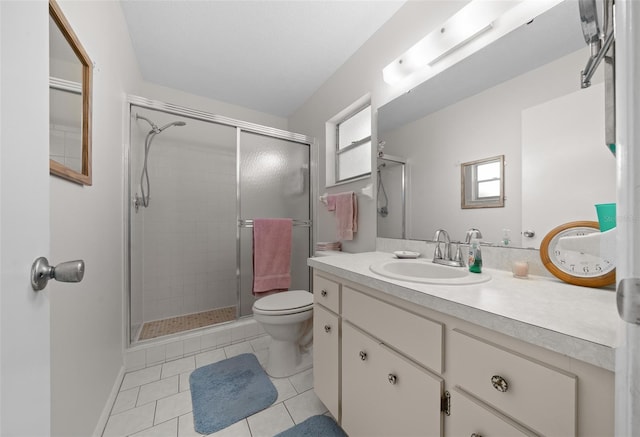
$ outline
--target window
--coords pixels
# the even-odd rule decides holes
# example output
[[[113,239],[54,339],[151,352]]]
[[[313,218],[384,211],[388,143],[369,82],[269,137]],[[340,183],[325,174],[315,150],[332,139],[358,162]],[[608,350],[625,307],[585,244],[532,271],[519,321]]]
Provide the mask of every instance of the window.
[[[462,174],[462,209],[472,208],[504,207],[504,155],[461,164]]]
[[[367,105],[336,124],[335,173],[335,183],[343,182],[371,173],[371,106]]]

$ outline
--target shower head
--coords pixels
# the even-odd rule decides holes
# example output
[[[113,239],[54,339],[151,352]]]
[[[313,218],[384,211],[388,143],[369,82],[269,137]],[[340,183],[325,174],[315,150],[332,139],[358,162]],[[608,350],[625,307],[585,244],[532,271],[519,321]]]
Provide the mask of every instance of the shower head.
[[[141,119],[145,121],[150,124],[151,127],[153,132],[159,133],[160,131],[160,130],[156,124],[154,123],[149,119],[136,113],[136,120]]]
[[[181,121],[175,121],[167,124],[160,128],[154,123],[149,119],[136,113],[136,120],[139,119],[145,120],[151,127],[153,133],[157,134],[170,127],[175,125],[176,126],[185,126],[186,124],[185,122]]]
[[[158,129],[158,133],[159,133],[168,128],[172,126],[185,126],[186,124],[185,122],[181,121],[175,121],[170,123],[169,123]]]

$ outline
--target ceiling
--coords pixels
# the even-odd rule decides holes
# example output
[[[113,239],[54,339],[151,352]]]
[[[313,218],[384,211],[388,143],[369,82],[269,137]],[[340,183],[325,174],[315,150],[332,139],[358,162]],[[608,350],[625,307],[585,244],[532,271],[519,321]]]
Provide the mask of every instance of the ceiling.
[[[368,39],[403,5],[405,0],[331,0],[263,0],[259,1],[177,0],[120,0],[142,76],[147,81],[202,96],[283,117],[287,117],[298,108]]]

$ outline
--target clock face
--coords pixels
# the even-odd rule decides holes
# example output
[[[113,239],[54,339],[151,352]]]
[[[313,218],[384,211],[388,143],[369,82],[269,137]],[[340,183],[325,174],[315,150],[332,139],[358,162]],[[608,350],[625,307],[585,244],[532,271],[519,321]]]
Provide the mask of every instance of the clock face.
[[[599,287],[615,283],[615,265],[613,260],[608,258],[600,253],[600,239],[587,237],[594,234],[600,234],[598,222],[582,221],[580,222],[572,222],[559,226],[547,234],[541,244],[540,253],[543,264],[552,274],[568,283],[593,287]]]

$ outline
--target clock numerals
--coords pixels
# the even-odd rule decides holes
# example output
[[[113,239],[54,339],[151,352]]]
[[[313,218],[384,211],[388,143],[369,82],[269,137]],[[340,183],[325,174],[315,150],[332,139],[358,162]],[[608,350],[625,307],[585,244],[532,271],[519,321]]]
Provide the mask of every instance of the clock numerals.
[[[560,279],[572,284],[584,286],[601,287],[615,283],[615,262],[607,259],[598,251],[597,247],[591,247],[587,244],[581,247],[582,238],[571,238],[575,237],[587,237],[592,234],[598,234],[600,230],[598,222],[588,221],[577,221],[563,224],[550,231],[541,242],[540,255],[544,265],[553,274]]]

